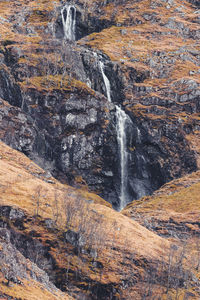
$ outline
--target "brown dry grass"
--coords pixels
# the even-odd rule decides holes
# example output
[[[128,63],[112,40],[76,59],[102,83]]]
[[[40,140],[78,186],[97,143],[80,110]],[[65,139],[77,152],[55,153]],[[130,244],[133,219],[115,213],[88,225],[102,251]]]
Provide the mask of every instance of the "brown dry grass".
[[[53,178],[50,178],[54,184],[46,182],[45,176],[45,172],[25,156],[14,150],[2,143],[0,143],[0,171],[1,193],[1,205],[10,205],[19,207],[23,209],[29,214],[34,215],[36,208],[35,198],[38,186],[41,188],[41,195],[44,194],[45,196],[40,198],[39,215],[45,218],[53,218],[52,210],[54,209],[54,196],[56,191],[59,196],[59,210],[62,214],[62,203],[61,199],[65,197],[71,197],[73,202],[73,194],[83,198],[91,203],[90,205],[106,218],[106,225],[108,229],[112,227],[112,224],[116,222],[120,228],[120,233],[122,240],[127,239],[131,242],[134,236],[138,243],[137,251],[144,256],[153,254],[154,251],[161,251],[159,244],[161,245],[163,241],[159,238],[135,222],[130,220],[119,213],[111,209],[111,205],[98,196],[83,190],[76,190],[69,186],[61,184]],[[145,248],[146,238],[148,241],[148,249]],[[156,238],[157,243],[154,242]]]
[[[200,244],[199,236],[200,230],[199,226],[200,212],[200,171],[198,171],[179,179],[169,182],[162,187],[151,196],[144,197],[129,204],[123,211],[124,214],[136,220],[145,226],[150,227],[152,231],[164,236],[174,244],[178,245],[178,248],[184,249],[185,257],[184,265],[192,271],[199,280],[200,276],[199,262]],[[187,292],[192,293],[191,299],[199,299],[198,295],[195,296],[195,288],[190,288]],[[178,299],[185,299],[185,293],[184,289],[180,289]],[[171,289],[170,294],[173,299],[177,299],[175,291]],[[162,299],[168,299],[165,295]]]
[[[114,61],[122,62],[122,66],[133,67],[138,72],[144,72],[147,70],[154,74],[144,81],[144,85],[150,85],[154,87],[165,88],[174,81],[181,79],[184,76],[199,82],[199,75],[197,72],[199,68],[197,61],[193,62],[190,59],[180,58],[178,54],[179,49],[186,47],[191,50],[199,51],[199,40],[193,40],[189,37],[184,37],[177,25],[173,28],[164,26],[168,23],[170,18],[174,18],[174,21],[191,32],[199,32],[199,25],[193,22],[195,17],[194,8],[186,1],[180,1],[176,0],[171,7],[166,3],[159,1],[155,2],[160,5],[156,8],[152,8],[152,1],[127,2],[120,5],[108,4],[103,8],[104,12],[103,18],[111,19],[115,8],[117,11],[115,18],[116,23],[121,24],[120,26],[113,26],[104,30],[99,33],[93,33],[88,37],[80,41],[80,43],[87,44],[104,52]],[[165,63],[165,67],[169,73],[167,77],[161,80],[158,69],[159,65],[163,63],[165,57],[175,59],[175,63]],[[158,65],[152,68],[149,62],[149,59],[157,60],[157,55],[154,55],[155,52],[159,52],[163,55],[157,63]],[[144,19],[144,14],[155,15],[156,21],[149,21]],[[178,9],[182,7],[184,14],[179,14]],[[142,21],[142,24],[137,24],[136,19]],[[161,97],[163,93],[158,92]],[[186,55],[188,50],[184,50]],[[124,30],[124,34],[120,33]],[[194,74],[190,73],[191,70]]]
[[[30,214],[34,215],[36,204],[34,198],[38,187],[40,187],[45,197],[41,197],[40,208],[40,212],[43,217],[52,217],[52,210],[51,206],[54,200],[54,194],[56,190],[62,199],[65,195],[69,195],[74,193],[75,189],[66,185],[63,185],[53,178],[52,179],[53,184],[49,184],[46,179],[44,170],[43,170],[31,161],[25,156],[14,150],[2,143],[0,143],[0,170],[1,192],[0,200],[2,204],[12,205],[16,205],[24,209]],[[89,201],[93,201],[109,206],[111,205],[102,199],[96,195],[89,192],[85,190],[79,190],[81,191],[76,191],[77,195],[85,198]]]
[[[9,299],[9,297],[18,299],[27,300],[51,300],[62,300],[60,299],[66,300],[70,300],[75,299],[65,293],[63,293],[54,291],[54,292],[49,291],[41,284],[40,284],[32,279],[30,280],[23,280],[21,285],[15,285],[10,284],[10,286],[6,286],[6,280],[2,277],[0,272],[0,292],[4,294],[6,298],[0,298],[1,299]]]
[[[139,200],[133,202],[127,206],[124,210],[124,214],[127,215],[131,214],[131,211],[135,213],[142,214],[148,216],[152,216],[162,220],[168,220],[171,218],[179,222],[183,221],[184,222],[193,223],[198,222],[200,215],[200,171],[198,171],[179,179],[170,182],[166,184],[157,191],[151,196],[147,196]]]
[[[141,266],[139,267],[132,265],[136,272],[143,273],[145,266],[143,262],[144,258],[150,263],[164,257],[167,249],[169,248],[169,243],[160,237],[118,212],[112,210],[109,204],[99,197],[84,190],[76,190],[66,185],[61,184],[51,177],[52,183],[46,182],[44,171],[26,157],[0,142],[0,172],[1,194],[0,201],[1,205],[8,205],[21,208],[32,218],[36,213],[38,209],[40,219],[50,218],[54,219],[55,205],[55,192],[58,197],[57,205],[59,213],[59,218],[57,222],[57,227],[61,234],[65,228],[65,216],[63,206],[63,199],[67,199],[73,201],[77,197],[88,203],[86,206],[81,206],[82,211],[82,215],[88,215],[90,221],[89,226],[92,226],[92,220],[98,216],[102,216],[101,231],[104,237],[104,241],[98,259],[104,266],[104,271],[102,274],[98,268],[95,272],[91,271],[89,261],[86,259],[84,263],[80,263],[79,259],[72,254],[71,263],[71,268],[76,270],[78,264],[82,273],[94,280],[99,280],[103,284],[120,284],[122,274],[129,272],[129,264],[124,266],[122,272],[121,262],[134,253],[134,258]],[[57,241],[56,234],[49,232],[38,223],[31,221],[31,224],[27,223],[24,230],[28,235],[33,229],[40,234],[40,238],[44,244],[46,240]],[[63,242],[59,241],[59,249],[52,247],[51,253],[61,268],[67,267],[66,254],[66,246]],[[33,284],[30,288],[34,295],[40,292],[40,287]],[[37,190],[40,186],[40,197],[39,206],[37,210]],[[10,289],[10,294],[14,295],[14,290]],[[76,226],[76,219],[72,223]],[[165,252],[162,251],[164,246]]]

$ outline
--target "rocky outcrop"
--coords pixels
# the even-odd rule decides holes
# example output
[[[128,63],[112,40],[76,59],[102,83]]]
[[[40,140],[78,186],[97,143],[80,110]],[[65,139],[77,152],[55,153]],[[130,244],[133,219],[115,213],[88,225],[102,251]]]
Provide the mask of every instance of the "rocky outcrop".
[[[12,229],[10,227],[7,220],[14,223],[16,227],[21,229],[25,227],[21,227],[25,218],[25,215],[22,210],[9,207],[0,207],[0,245],[1,249],[0,254],[1,267],[1,271],[7,282],[3,283],[9,287],[15,285],[17,292],[18,286],[20,290],[24,284],[23,281],[26,280],[33,280],[39,284],[43,286],[43,288],[53,293],[57,293],[58,290],[49,278],[46,272],[42,270],[44,267],[38,267],[38,261],[42,262],[41,257],[43,247],[37,243],[37,249],[30,244],[30,239],[26,239],[22,240],[19,233],[16,238],[16,232]],[[1,294],[3,291],[2,287],[1,289],[0,296],[4,296],[10,298],[9,295]],[[34,257],[30,257],[30,251],[32,251],[32,256],[34,255]],[[27,260],[28,257],[31,260]]]
[[[141,183],[138,188],[142,191],[144,185],[144,193],[140,195],[143,196],[149,194],[160,187],[161,185],[170,180],[181,176],[185,173],[189,173],[197,169],[194,152],[190,150],[190,148],[184,136],[184,131],[182,126],[178,122],[171,125],[167,124],[158,118],[156,121],[141,117],[138,125],[138,117],[133,115],[133,121],[135,125],[135,132],[132,130],[129,136],[130,166],[130,183],[132,181],[134,186],[134,180],[131,179],[134,177],[137,185],[137,178]],[[138,190],[136,185],[132,192],[134,195],[134,190]]]
[[[189,174],[179,179],[174,180],[162,186],[161,188],[154,192],[152,196],[144,197],[143,199],[130,203],[124,211],[125,214],[140,222],[144,226],[162,236],[167,237],[172,237],[179,240],[199,239],[200,232],[199,215],[199,206],[200,204],[198,195],[199,183],[199,171]]]
[[[166,182],[196,170],[196,154],[191,150],[186,135],[193,133],[200,128],[198,118],[194,115],[199,112],[199,84],[196,78],[197,70],[191,72],[192,79],[175,77],[171,82],[166,82],[174,71],[173,66],[181,61],[193,63],[197,66],[199,57],[197,51],[186,46],[170,51],[170,58],[167,51],[154,49],[146,55],[146,44],[149,40],[145,32],[140,32],[137,27],[140,20],[131,19],[131,10],[121,22],[114,13],[109,21],[110,9],[106,10],[108,3],[101,4],[92,4],[90,11],[81,2],[76,4],[77,39],[82,38],[78,43],[64,39],[61,16],[61,7],[47,9],[41,7],[36,16],[27,6],[18,27],[15,26],[22,12],[17,12],[11,25],[18,39],[20,34],[28,39],[21,45],[16,45],[14,41],[4,41],[1,51],[0,94],[3,100],[10,103],[10,107],[2,101],[2,140],[16,149],[22,151],[57,177],[73,185],[85,184],[112,204],[116,209],[119,205],[120,185],[119,149],[117,141],[115,105],[121,105],[133,122],[126,127],[128,166],[127,202],[151,193]],[[185,38],[197,38],[197,30],[190,26],[186,33],[183,22],[176,22],[160,15],[160,19],[152,12],[147,14],[143,12],[141,22],[157,23],[160,33],[148,32],[154,42],[162,33],[163,39],[167,38],[167,32],[174,36],[174,30],[178,30],[179,34]],[[120,35],[121,45],[118,40],[112,41],[117,50],[112,54],[104,47],[107,43],[99,45],[99,37],[106,31],[110,38]],[[104,72],[110,82],[112,104],[106,99],[107,93],[99,62],[104,63]],[[145,52],[143,61],[135,49],[138,36],[146,41],[140,50]],[[169,4],[174,8],[175,2],[151,3],[151,9],[158,6],[165,12]],[[129,33],[135,43],[133,48],[128,49],[127,38]],[[25,16],[30,22],[31,32],[22,26]],[[33,39],[32,48],[26,46]],[[39,30],[41,21],[45,30]],[[135,27],[121,28],[123,24]],[[92,32],[100,32],[98,34],[88,35]],[[43,41],[37,40],[36,33]],[[138,7],[139,15],[141,7],[139,2]],[[91,50],[93,46],[100,49]],[[5,131],[5,124],[9,126]]]
[[[76,184],[76,177],[81,176],[86,182],[91,190],[97,191],[101,194],[110,191],[111,195],[107,197],[112,203],[111,198],[115,199],[116,195],[113,189],[113,176],[117,177],[117,171],[113,168],[116,164],[116,138],[114,133],[113,106],[108,104],[105,98],[100,96],[86,95],[75,93],[60,92],[55,90],[47,96],[45,92],[39,92],[35,89],[29,89],[26,94],[25,102],[27,107],[26,111],[33,117],[38,128],[42,128],[45,138],[45,143],[41,140],[36,141],[34,150],[45,163],[49,163],[50,169],[56,176],[63,179],[65,178],[72,184]]]
[[[90,13],[88,13],[88,6],[83,3],[76,3],[76,19],[75,17],[76,25],[75,36],[75,40],[78,40],[94,32],[99,32],[106,28],[107,28],[114,24],[113,20],[101,19]],[[64,37],[64,33],[62,19],[61,14],[58,9],[58,15],[54,26],[55,34],[56,38],[61,39],[65,38]],[[60,12],[61,10],[63,8],[60,8]]]
[[[199,1],[195,0],[186,0],[189,2],[193,4],[198,7],[200,7],[200,5]]]
[[[0,97],[7,100],[12,105],[20,107],[22,103],[22,98],[21,91],[19,87],[15,82],[11,75],[4,69],[6,68],[1,68],[0,73]]]
[[[1,99],[0,102],[0,127],[1,131],[0,136],[2,141],[9,145],[13,148],[23,152],[24,153],[29,156],[34,155],[35,144],[37,140],[42,140],[42,135],[39,130],[34,123],[34,120],[29,116],[24,113],[21,109],[14,106],[10,105],[5,101]]]
[[[125,81],[124,75],[122,70],[120,67],[119,63],[113,63],[107,56],[103,54],[99,51],[93,51],[83,48],[80,53],[82,60],[84,71],[86,75],[89,85],[93,90],[97,91],[106,96],[106,88],[104,83],[100,66],[100,62],[103,62],[104,66],[104,71],[106,75],[110,82],[110,89],[112,102],[120,104],[123,100],[124,96],[124,92],[123,92]]]
[[[98,193],[111,203],[117,208],[119,204],[120,184],[119,171],[119,156],[117,142],[115,111],[115,107],[99,94],[94,95],[84,87],[81,92],[80,88],[69,91],[61,88],[52,90],[50,83],[51,90],[47,91],[45,89],[29,88],[23,91],[22,111],[18,108],[10,108],[2,120],[2,130],[4,131],[5,119],[10,119],[8,127],[13,126],[15,132],[11,134],[12,130],[7,130],[1,138],[8,144],[24,152],[35,161],[50,171],[56,176],[72,184],[76,184],[76,179],[79,175],[86,182],[90,189]],[[163,124],[161,120],[155,122],[147,118],[139,117],[127,110],[133,124],[127,128],[127,135],[128,139],[127,150],[129,154],[128,183],[128,189],[127,194],[130,201],[151,193],[167,181],[184,173],[193,171],[196,167],[194,155],[190,150],[184,138],[182,125],[178,123],[171,126]],[[81,53],[83,64],[78,76],[78,66],[82,64],[80,60],[76,68],[77,76],[86,82],[89,78],[92,88],[106,95],[106,92],[99,66],[99,60],[103,60],[105,64],[105,71],[108,78],[114,78],[111,82],[111,95],[115,103],[119,103],[123,98],[124,75],[118,64],[114,65],[102,56],[96,56],[93,52],[85,51]],[[14,116],[21,127],[12,125]],[[18,65],[16,65],[14,74],[18,77]],[[160,111],[156,110],[156,114],[160,115]],[[178,159],[173,158],[175,152]],[[153,126],[158,128],[152,131]],[[89,67],[93,61],[92,68]]]

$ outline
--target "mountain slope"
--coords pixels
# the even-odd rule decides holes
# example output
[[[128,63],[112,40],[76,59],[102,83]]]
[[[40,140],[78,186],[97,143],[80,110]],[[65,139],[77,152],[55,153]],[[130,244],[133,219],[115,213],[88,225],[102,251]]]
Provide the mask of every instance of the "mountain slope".
[[[81,299],[81,293],[90,299],[90,293],[93,299],[102,299],[113,296],[120,297],[125,293],[139,297],[141,293],[146,293],[147,286],[145,285],[142,290],[138,290],[145,273],[150,269],[154,270],[154,264],[159,265],[159,261],[165,260],[166,251],[169,247],[169,243],[128,218],[114,211],[103,203],[106,203],[97,196],[81,190],[75,191],[70,187],[61,184],[52,178],[46,178],[46,173],[23,155],[0,143],[1,158],[0,162],[1,168],[1,250],[0,254],[1,262],[1,272],[10,282],[10,286],[6,284],[5,278],[1,283],[1,290],[3,294],[14,296],[14,289],[18,293],[24,290],[24,299],[28,299],[28,289],[25,293],[30,274],[22,269],[27,265],[36,283],[30,287],[35,298],[38,292],[41,300],[43,296],[40,292],[40,285],[44,285],[47,293],[52,293],[59,298],[59,293],[54,284],[63,291],[67,290],[73,296],[77,293]],[[8,264],[9,255],[13,255],[13,262]],[[155,281],[152,285],[153,292],[157,290]],[[160,293],[163,292],[162,282],[156,284],[161,284]],[[165,276],[160,269],[160,276]],[[126,290],[122,289],[126,284]]]
[[[199,280],[199,236],[200,230],[199,226],[200,206],[200,200],[199,193],[200,189],[199,180],[199,171],[198,171],[179,179],[169,182],[162,187],[151,196],[145,197],[137,201],[133,201],[124,209],[123,213],[132,219],[137,221],[148,229],[169,240],[179,247],[182,246],[186,262],[197,276],[197,283]]]
[[[199,111],[199,79],[200,67],[199,18],[198,1],[161,0],[149,1],[78,1],[65,3],[61,1],[12,0],[0,2],[1,35],[0,40],[0,174],[0,297],[16,299],[136,299],[199,299],[199,268],[200,264],[199,229]],[[67,37],[63,18],[67,19],[67,12],[72,15],[73,38]],[[118,209],[131,202],[121,213],[112,209]],[[117,117],[119,110],[124,119]]]
[[[187,235],[199,235],[199,222],[200,200],[199,193],[200,189],[199,180],[199,171],[198,171],[179,179],[170,182],[161,187],[158,191],[154,192],[152,196],[142,198],[142,199],[133,202],[126,207],[124,211],[124,215],[134,216],[144,224],[144,223],[152,220],[152,225],[155,221],[155,227],[157,226],[156,224],[161,223],[158,226],[158,231],[161,230],[161,235],[163,228],[163,233],[170,236],[177,235],[178,234],[177,230],[180,230],[180,234]],[[169,224],[169,233],[167,227]],[[173,225],[174,227],[174,233],[173,230]],[[161,225],[163,221],[163,226]]]

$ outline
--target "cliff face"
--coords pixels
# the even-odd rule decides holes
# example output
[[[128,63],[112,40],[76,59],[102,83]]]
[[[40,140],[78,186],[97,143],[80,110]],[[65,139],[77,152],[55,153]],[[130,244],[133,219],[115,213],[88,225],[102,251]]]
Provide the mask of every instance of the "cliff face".
[[[77,2],[72,9],[73,17],[75,21],[75,42],[65,38],[62,16],[62,10],[65,5],[58,1],[50,2],[47,7],[44,1],[30,3],[14,1],[8,5],[6,1],[1,3],[2,28],[1,47],[0,96],[11,105],[8,114],[4,115],[1,122],[8,122],[8,129],[3,125],[2,141],[23,152],[57,177],[74,185],[84,184],[110,202],[117,208],[120,201],[121,170],[119,164],[121,159],[117,135],[116,104],[121,106],[133,123],[126,125],[127,178],[126,183],[126,202],[151,193],[166,182],[197,169],[198,145],[190,142],[197,139],[199,127],[199,48],[198,39],[199,21],[196,3],[191,4],[186,1],[155,1],[150,3],[146,1],[128,2]],[[104,72],[110,84],[111,104],[108,100],[107,90],[99,62],[103,62]],[[16,124],[23,124],[20,130],[7,119],[16,117]],[[9,109],[2,102],[2,109]],[[66,19],[67,8],[63,15]]]

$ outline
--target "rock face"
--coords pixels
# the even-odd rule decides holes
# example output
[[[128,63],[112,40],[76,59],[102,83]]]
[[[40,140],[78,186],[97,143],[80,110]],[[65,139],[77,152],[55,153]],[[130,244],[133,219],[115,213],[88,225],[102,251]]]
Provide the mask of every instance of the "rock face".
[[[199,83],[197,79],[199,62],[199,54],[195,47],[183,46],[179,47],[172,38],[173,49],[168,50],[168,36],[174,37],[177,30],[181,38],[198,40],[198,31],[191,21],[187,30],[184,26],[185,15],[181,14],[176,6],[176,1],[164,1],[151,4],[151,12],[145,13],[140,6],[135,4],[124,19],[117,20],[116,10],[119,3],[115,3],[111,14],[108,3],[101,4],[97,2],[90,5],[80,1],[76,6],[76,43],[65,39],[61,15],[62,6],[56,2],[55,6],[51,3],[48,9],[41,5],[34,11],[24,2],[24,12],[12,5],[9,11],[10,21],[8,30],[16,33],[7,40],[4,34],[2,38],[0,80],[0,97],[5,101],[1,101],[1,139],[11,146],[23,152],[58,178],[76,186],[81,182],[110,202],[115,208],[119,208],[120,185],[119,146],[117,142],[115,105],[120,105],[133,122],[126,127],[128,166],[126,172],[128,176],[126,203],[151,193],[166,182],[197,169],[196,154],[191,148],[187,135],[192,134],[199,130],[199,121],[196,115],[199,111]],[[112,104],[106,98],[107,94],[99,63],[101,61],[105,64],[104,72],[110,82]],[[171,18],[164,17],[169,5],[182,21],[178,22]],[[188,74],[181,75],[172,67],[177,64],[177,69],[182,67],[182,63],[191,68]],[[194,13],[194,9],[185,0],[182,9],[189,13]],[[139,28],[140,24],[153,24],[149,33]],[[163,50],[157,49],[157,42],[162,34],[164,41]],[[144,57],[138,56],[136,40],[143,43],[140,49]],[[104,33],[110,37],[114,47],[112,52]],[[155,10],[159,5],[161,12],[159,16]],[[154,24],[159,28],[160,33],[155,33]],[[139,17],[136,21],[135,11],[137,7]],[[149,54],[148,43],[150,43],[153,50]],[[102,37],[105,41],[104,45],[100,42]],[[12,12],[16,8],[16,15]]]
[[[76,15],[75,17],[76,21],[75,36],[75,40],[78,40],[85,36],[87,36],[92,33],[95,32],[99,32],[104,29],[112,25],[113,23],[112,21],[105,19],[100,19],[88,12],[84,4],[76,2]],[[64,37],[64,33],[62,19],[59,9],[58,10],[58,15],[55,24],[55,36],[59,39],[63,39]],[[61,6],[60,11],[62,8]]]

